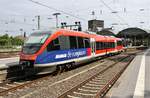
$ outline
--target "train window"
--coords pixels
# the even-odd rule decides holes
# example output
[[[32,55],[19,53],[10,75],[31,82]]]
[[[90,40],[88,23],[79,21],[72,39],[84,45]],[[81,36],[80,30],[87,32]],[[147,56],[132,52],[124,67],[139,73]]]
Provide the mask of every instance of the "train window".
[[[114,48],[114,44],[115,43],[111,42],[106,43],[108,44],[108,47],[106,48]]]
[[[78,41],[78,48],[84,48],[83,38],[81,37],[77,37]]]
[[[106,44],[108,43],[100,42],[96,42],[96,50],[100,50],[105,49],[107,45]]]
[[[85,47],[84,45],[85,48],[90,48],[90,43],[88,38],[84,38],[84,43]]]
[[[70,49],[70,47],[69,36],[59,36],[59,42],[61,50],[65,50]]]
[[[59,39],[57,38],[54,40],[53,41],[54,45],[58,45],[59,43]]]
[[[122,41],[117,41],[117,46],[118,46],[122,45]]]
[[[99,49],[102,50],[103,48],[102,42],[99,42]]]
[[[108,49],[109,47],[109,43],[107,41],[105,44],[105,48]]]
[[[104,49],[104,42],[101,42],[101,49]]]
[[[99,49],[102,49],[102,44],[101,43],[103,42],[99,42]]]
[[[72,36],[69,37],[70,43],[70,49],[77,49],[77,42],[76,37]]]
[[[97,42],[96,43],[96,50],[99,50],[100,49],[99,44],[101,43]]]
[[[112,44],[112,48],[115,48],[115,43],[113,42]]]
[[[107,42],[103,42],[103,49],[107,49]]]
[[[111,48],[111,44],[112,43],[108,42],[108,48]]]
[[[49,43],[47,47],[47,51],[49,52],[50,51],[56,50],[60,50],[60,47],[58,38],[56,38],[56,39]]]
[[[108,48],[111,48],[111,42],[108,43]]]

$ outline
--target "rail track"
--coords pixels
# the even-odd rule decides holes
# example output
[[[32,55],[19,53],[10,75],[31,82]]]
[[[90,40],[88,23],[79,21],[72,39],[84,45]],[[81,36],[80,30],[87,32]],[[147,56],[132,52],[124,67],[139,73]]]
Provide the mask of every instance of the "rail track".
[[[58,98],[100,98],[104,97],[104,96],[106,93],[112,86],[117,80],[127,67],[134,57],[133,54],[132,55],[128,55],[128,56],[121,59],[117,62],[106,68],[97,74],[94,75],[80,84],[76,86],[59,96]]]
[[[12,80],[3,81],[5,82],[0,83],[0,96],[2,96],[12,92],[20,89],[25,87],[29,87],[30,85],[35,84],[38,82],[40,82],[44,80],[48,79],[49,75],[45,75],[45,76],[29,77],[30,78],[26,77],[21,78],[18,80],[19,79],[15,80],[11,81]]]
[[[79,98],[77,97],[86,98],[90,98],[94,96],[103,96],[115,82],[121,74],[125,69],[127,66],[125,66],[119,70],[119,72],[115,70],[113,66],[116,66],[118,63],[123,62],[126,60],[129,62],[124,62],[127,64],[125,65],[129,64],[133,57],[133,55],[128,55],[127,57],[119,58],[119,60],[115,63],[98,73],[99,74],[94,75],[87,80],[83,82],[79,85],[66,92],[60,96],[58,97],[61,98]],[[46,76],[38,78],[31,80],[23,80],[15,82],[9,81],[5,81],[4,83],[0,83],[0,96],[2,96],[7,95],[7,94],[17,90],[21,89],[25,87],[30,87],[30,85],[35,84],[38,82],[48,79],[49,76],[50,78],[50,75],[46,75]],[[107,78],[107,79],[104,78],[108,77]],[[109,59],[111,58],[106,58]]]
[[[19,55],[20,51],[2,51],[4,52],[0,51],[0,58],[5,58],[14,57],[15,55],[15,57]]]

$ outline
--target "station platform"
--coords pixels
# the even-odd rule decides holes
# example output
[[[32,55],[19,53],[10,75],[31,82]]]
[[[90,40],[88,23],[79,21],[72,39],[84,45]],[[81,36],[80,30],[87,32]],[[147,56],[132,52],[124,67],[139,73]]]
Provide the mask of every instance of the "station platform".
[[[105,98],[150,98],[150,49],[147,49],[147,50],[141,53],[137,54],[137,55],[130,64],[125,71],[118,80],[113,86],[109,92],[107,93]]]
[[[4,64],[15,63],[19,62],[19,57],[14,57],[10,58],[4,58],[0,59],[0,64]]]

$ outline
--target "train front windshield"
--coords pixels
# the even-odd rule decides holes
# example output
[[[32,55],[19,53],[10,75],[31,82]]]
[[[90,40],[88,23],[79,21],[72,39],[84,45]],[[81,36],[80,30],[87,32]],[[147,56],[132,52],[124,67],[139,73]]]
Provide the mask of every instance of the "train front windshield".
[[[50,35],[51,34],[34,33],[33,34],[32,33],[26,41],[23,47],[22,52],[25,54],[33,54],[37,52],[41,47],[46,40]]]

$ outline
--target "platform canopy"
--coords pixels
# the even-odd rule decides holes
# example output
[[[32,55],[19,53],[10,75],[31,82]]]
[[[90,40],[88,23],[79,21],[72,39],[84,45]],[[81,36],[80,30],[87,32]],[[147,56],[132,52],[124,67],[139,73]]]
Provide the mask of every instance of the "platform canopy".
[[[149,32],[145,30],[135,27],[136,28],[128,28],[121,31],[116,35],[119,37],[123,37],[130,38],[134,37],[141,38],[142,36],[142,38],[147,36]]]
[[[149,41],[150,34],[148,30],[144,30],[136,27],[132,28],[128,28],[121,31],[117,34],[117,37],[124,38],[126,41],[126,45],[135,46],[141,46],[139,45],[149,46],[150,44],[149,42],[150,40]]]

